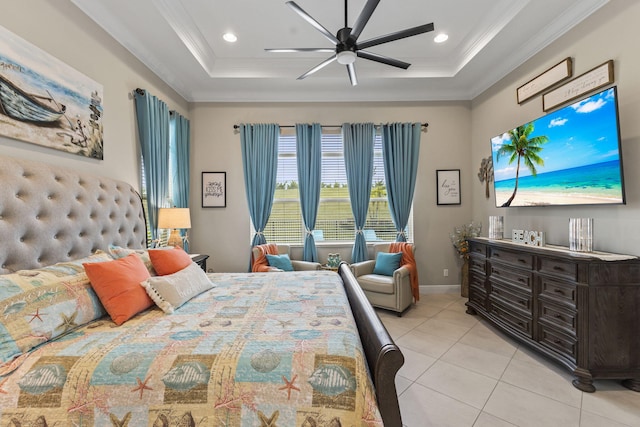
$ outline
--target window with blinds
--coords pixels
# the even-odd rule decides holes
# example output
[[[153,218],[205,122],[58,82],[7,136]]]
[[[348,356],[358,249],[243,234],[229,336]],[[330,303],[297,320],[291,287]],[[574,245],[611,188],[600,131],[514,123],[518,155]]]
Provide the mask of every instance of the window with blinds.
[[[322,167],[320,200],[314,236],[316,243],[329,242],[353,242],[355,237],[355,225],[350,202],[343,151],[342,134],[338,133],[330,133],[323,130],[322,141]],[[297,174],[296,145],[295,134],[281,134],[279,141],[279,150],[277,182],[272,211],[264,233],[268,242],[299,244],[303,243],[305,230],[301,212]],[[388,206],[382,151],[381,137],[377,133],[374,145],[374,169],[370,203],[364,232],[367,242],[384,241],[395,241],[396,233]],[[413,241],[413,222],[411,217],[406,231],[408,240]]]

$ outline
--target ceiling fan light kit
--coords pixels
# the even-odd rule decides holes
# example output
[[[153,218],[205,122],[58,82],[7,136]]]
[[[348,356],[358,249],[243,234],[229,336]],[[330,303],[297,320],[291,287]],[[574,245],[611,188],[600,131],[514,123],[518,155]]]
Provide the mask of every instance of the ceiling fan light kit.
[[[342,51],[337,54],[337,62],[343,65],[352,64],[355,62],[356,58],[357,57],[355,52],[351,51]]]
[[[368,21],[381,0],[368,0],[352,27],[348,27],[347,12],[347,0],[345,0],[345,26],[339,30],[335,36],[293,1],[286,1],[287,5],[328,39],[335,47],[334,49],[320,48],[282,48],[264,49],[268,52],[333,52],[334,54],[299,77],[298,81],[305,78],[337,60],[339,64],[346,65],[350,81],[353,86],[357,85],[357,78],[355,68],[355,62],[357,57],[404,69],[408,68],[411,64],[371,52],[365,51],[364,49],[397,40],[433,31],[435,26],[431,23],[410,28],[374,38],[358,43],[358,39]]]

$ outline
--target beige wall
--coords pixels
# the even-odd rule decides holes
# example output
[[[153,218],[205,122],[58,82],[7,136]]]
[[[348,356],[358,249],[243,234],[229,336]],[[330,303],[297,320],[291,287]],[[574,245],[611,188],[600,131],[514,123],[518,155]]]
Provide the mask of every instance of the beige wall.
[[[449,285],[458,283],[459,262],[449,239],[449,233],[455,226],[471,220],[471,177],[469,157],[470,131],[470,111],[468,102],[440,103],[343,104],[196,104],[192,110],[192,190],[191,194],[193,227],[190,239],[195,251],[208,253],[212,256],[211,264],[217,271],[246,271],[249,253],[250,225],[244,186],[239,134],[234,132],[233,125],[240,123],[268,123],[293,124],[297,122],[316,122],[327,124],[368,121],[379,123],[399,121],[429,122],[428,131],[422,134],[421,149],[414,203],[414,226],[417,249],[416,256],[422,285]],[[200,209],[201,171],[225,171],[227,175],[227,209]],[[436,206],[435,169],[462,169],[462,204],[458,206]],[[324,262],[327,253],[336,249],[322,246],[319,254]],[[350,260],[350,248],[342,248],[343,259]],[[445,278],[442,273],[444,268],[450,269],[450,276]]]
[[[489,215],[505,215],[505,231],[513,228],[545,231],[548,244],[568,245],[568,217],[594,217],[594,249],[640,255],[638,232],[640,228],[640,124],[640,56],[638,52],[639,32],[637,22],[640,15],[640,2],[618,0],[610,2],[600,10],[476,99],[472,102],[471,149],[471,162],[475,171],[483,157],[490,155],[490,138],[502,132],[543,115],[541,98],[537,97],[521,105],[516,104],[515,89],[566,57],[572,57],[574,62],[574,76],[579,75],[610,59],[614,60],[615,83],[618,87],[620,125],[627,204],[617,206],[577,207],[495,208],[493,194],[490,199],[485,199],[481,184],[477,179],[473,179],[473,215],[475,220],[487,223]]]
[[[0,153],[14,157],[31,159],[60,165],[105,176],[121,179],[139,187],[139,154],[134,102],[130,95],[138,87],[146,89],[167,103],[170,108],[188,117],[188,103],[106,33],[68,0],[31,0],[7,1],[0,8],[0,25],[94,80],[104,87],[104,160],[91,159],[7,138],[0,137]]]

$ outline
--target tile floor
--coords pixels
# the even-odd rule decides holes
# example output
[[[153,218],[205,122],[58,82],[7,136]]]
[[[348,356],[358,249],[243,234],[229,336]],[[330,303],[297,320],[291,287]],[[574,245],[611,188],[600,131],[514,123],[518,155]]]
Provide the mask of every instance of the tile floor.
[[[466,314],[465,299],[453,294],[424,294],[418,303],[402,317],[382,310],[377,312],[405,356],[405,364],[398,373],[396,380],[403,423],[407,427],[471,427],[533,426],[538,427],[609,427],[640,426],[640,393],[628,390],[615,381],[595,381],[596,393],[583,393],[572,386],[570,374],[499,332],[477,317]]]

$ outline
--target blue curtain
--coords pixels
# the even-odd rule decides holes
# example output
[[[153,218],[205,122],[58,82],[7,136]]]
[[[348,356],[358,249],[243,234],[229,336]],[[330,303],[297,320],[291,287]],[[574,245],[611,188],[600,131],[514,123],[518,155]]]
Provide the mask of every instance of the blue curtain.
[[[158,239],[157,222],[158,209],[166,206],[168,194],[169,164],[169,112],[166,104],[146,91],[139,89],[134,94],[139,138],[140,142],[146,180],[146,189],[148,209],[147,213],[153,242]]]
[[[301,208],[302,216],[305,227],[305,234],[303,254],[303,260],[317,262],[318,258],[313,233],[315,227],[320,195],[321,171],[321,126],[316,123],[312,124],[296,124],[296,152]]]
[[[170,158],[172,175],[172,200],[173,206],[180,208],[189,208],[190,182],[190,124],[189,120],[173,110],[170,114]],[[189,252],[189,242],[185,238],[184,245],[184,250]],[[181,237],[186,236],[187,230],[181,230]]]
[[[384,169],[389,207],[396,230],[396,242],[406,242],[406,228],[412,205],[418,165],[421,125],[420,123],[394,123],[382,126],[382,138]]]
[[[276,184],[278,152],[279,128],[278,124],[240,124],[240,135],[246,194],[251,220],[256,232],[252,240],[252,246],[267,243],[263,233],[271,212]]]
[[[364,261],[368,259],[364,229],[370,198],[373,173],[373,149],[375,134],[375,129],[373,123],[355,124],[344,123],[342,127],[344,150],[344,155],[348,186],[352,210],[354,217],[356,230],[354,246],[352,252],[352,263]]]

